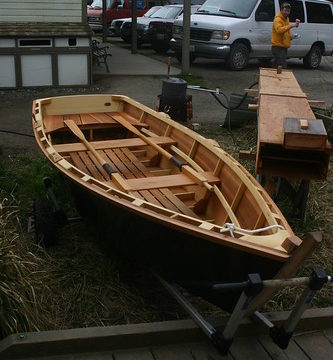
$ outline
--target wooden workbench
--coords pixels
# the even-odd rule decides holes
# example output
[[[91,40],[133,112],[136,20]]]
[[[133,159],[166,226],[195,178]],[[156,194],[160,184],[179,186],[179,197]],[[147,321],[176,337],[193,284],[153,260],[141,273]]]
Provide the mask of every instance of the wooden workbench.
[[[258,127],[258,143],[256,165],[257,174],[267,176],[271,176],[301,180],[325,179],[327,175],[331,146],[327,140],[323,149],[306,148],[309,143],[309,139],[304,136],[304,144],[297,148],[292,149],[284,147],[284,118],[293,118],[315,120],[315,116],[312,111],[306,95],[300,87],[292,71],[284,70],[279,75],[276,69],[260,69],[259,88]]]

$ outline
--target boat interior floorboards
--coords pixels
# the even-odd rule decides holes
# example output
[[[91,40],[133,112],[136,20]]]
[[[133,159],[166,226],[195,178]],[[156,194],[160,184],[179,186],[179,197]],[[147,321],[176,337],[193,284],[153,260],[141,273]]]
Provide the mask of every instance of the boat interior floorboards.
[[[119,147],[121,148],[103,149],[98,150],[99,154],[126,179],[141,179],[149,177],[154,177],[154,173],[142,161],[142,155],[146,155],[146,151],[142,152],[125,147]],[[175,195],[167,186],[162,188],[148,189],[135,191],[131,191],[132,195],[159,206],[165,207],[173,211],[196,218],[200,217],[189,207],[193,207],[194,199],[193,200],[194,192],[186,191],[186,187],[177,188],[177,193]],[[69,154],[72,164],[84,172],[100,181],[110,181],[109,176],[91,152],[86,150],[84,151],[70,152]],[[163,172],[167,175],[171,173],[171,169],[163,169],[155,165],[152,170],[158,175]],[[141,157],[137,158],[137,153]],[[178,193],[184,195],[177,196]]]

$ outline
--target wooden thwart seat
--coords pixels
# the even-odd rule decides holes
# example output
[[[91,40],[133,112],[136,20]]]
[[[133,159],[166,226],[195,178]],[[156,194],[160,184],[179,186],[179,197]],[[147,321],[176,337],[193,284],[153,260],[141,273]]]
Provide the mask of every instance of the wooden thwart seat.
[[[147,144],[142,140],[138,138],[128,138],[126,139],[113,140],[97,141],[90,141],[91,145],[97,150],[113,149],[120,148],[129,148],[147,146]],[[71,152],[85,151],[86,147],[81,143],[71,143],[69,144],[58,144],[53,145],[54,149],[60,154]],[[176,141],[169,137],[152,137],[150,139],[160,146],[166,146],[175,145]]]
[[[161,188],[180,187],[185,186],[196,185],[197,182],[184,174],[174,174],[176,175],[157,176],[145,178],[128,179],[128,180],[122,178],[116,175],[113,180],[123,191],[131,191],[148,190]],[[212,173],[206,172],[202,174],[206,179],[208,183],[212,185],[220,183],[220,179],[212,175]]]
[[[86,127],[93,128],[105,127],[105,125],[117,127],[121,126],[114,118],[114,116],[119,116],[125,119],[134,126],[142,128],[147,128],[150,126],[143,122],[139,122],[137,119],[130,115],[122,112],[98,112],[94,113],[71,114],[63,115],[45,115],[44,120],[45,133],[47,134],[57,130],[65,128],[64,120],[72,119],[82,128]]]

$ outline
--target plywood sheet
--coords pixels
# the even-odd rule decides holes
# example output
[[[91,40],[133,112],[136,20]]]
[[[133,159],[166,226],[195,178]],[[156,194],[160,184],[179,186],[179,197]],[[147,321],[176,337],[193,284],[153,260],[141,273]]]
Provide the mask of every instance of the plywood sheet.
[[[260,69],[260,85],[259,83],[260,94],[295,97],[306,98],[306,94],[302,90],[297,81],[295,77],[291,71],[283,70],[282,74],[277,74],[276,69]]]

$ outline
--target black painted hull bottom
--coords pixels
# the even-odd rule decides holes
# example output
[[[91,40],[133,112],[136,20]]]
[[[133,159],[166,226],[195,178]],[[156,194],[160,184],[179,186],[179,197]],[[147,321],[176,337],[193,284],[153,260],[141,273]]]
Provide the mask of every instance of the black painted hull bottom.
[[[282,263],[225,247],[189,235],[164,226],[136,215],[110,204],[106,199],[99,197],[74,184],[72,190],[78,210],[85,219],[94,226],[94,231],[98,237],[102,239],[108,249],[129,260],[134,260],[153,269],[168,281],[177,282],[186,286],[191,291],[226,310],[231,311],[239,294],[217,294],[210,291],[210,283],[236,282],[246,280],[249,273],[260,273],[263,279],[271,278],[281,268]]]

